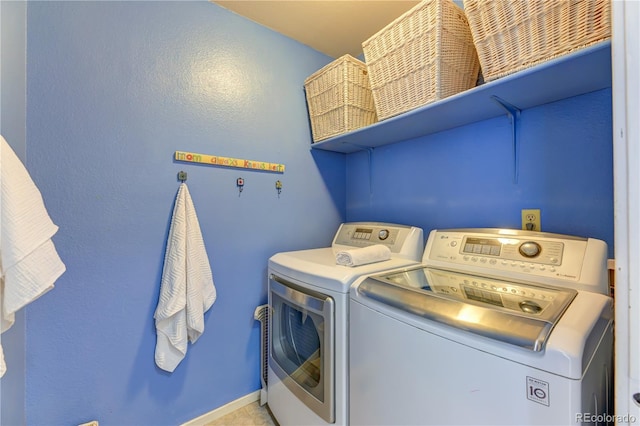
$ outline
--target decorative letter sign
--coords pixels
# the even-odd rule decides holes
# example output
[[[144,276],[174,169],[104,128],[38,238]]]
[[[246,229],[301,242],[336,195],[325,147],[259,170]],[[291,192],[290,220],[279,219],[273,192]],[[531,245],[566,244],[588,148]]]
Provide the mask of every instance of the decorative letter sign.
[[[210,155],[187,152],[179,151],[175,151],[175,160],[179,161],[190,162],[213,165],[217,166],[248,169],[264,171],[280,173],[284,173],[285,169],[285,165],[281,164],[258,161],[235,158]]]

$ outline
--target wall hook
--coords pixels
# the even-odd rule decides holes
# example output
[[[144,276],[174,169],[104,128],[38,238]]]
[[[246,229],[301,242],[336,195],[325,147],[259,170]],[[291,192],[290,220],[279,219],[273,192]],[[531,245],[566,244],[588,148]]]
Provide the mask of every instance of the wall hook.
[[[187,173],[183,171],[180,171],[178,174],[178,180],[182,182],[183,184],[187,179]]]
[[[277,180],[275,184],[276,189],[278,194],[278,198],[280,196],[282,189],[283,186],[281,181],[279,180]]]
[[[238,188],[239,192],[239,197],[243,190],[244,184],[244,179],[240,177],[238,178],[237,179],[236,184]]]

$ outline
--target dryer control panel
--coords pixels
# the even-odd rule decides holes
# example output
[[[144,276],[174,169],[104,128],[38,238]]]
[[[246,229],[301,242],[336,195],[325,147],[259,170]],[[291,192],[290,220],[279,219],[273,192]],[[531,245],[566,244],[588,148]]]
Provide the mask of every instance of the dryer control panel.
[[[607,244],[601,240],[558,234],[506,229],[460,229],[456,230],[433,230],[429,235],[422,262],[429,266],[476,273],[499,278],[522,279],[596,292],[608,295]]]
[[[351,222],[342,224],[335,235],[332,246],[344,246],[354,248],[360,248],[378,244],[386,245],[395,255],[413,260],[420,261],[423,253],[423,229],[415,227],[381,222]]]

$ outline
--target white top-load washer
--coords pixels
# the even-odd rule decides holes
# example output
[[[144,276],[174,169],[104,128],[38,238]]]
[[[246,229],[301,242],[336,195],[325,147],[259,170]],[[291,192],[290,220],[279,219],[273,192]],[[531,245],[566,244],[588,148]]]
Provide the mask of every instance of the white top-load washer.
[[[567,425],[584,423],[603,424],[614,421],[612,393],[613,305],[608,293],[607,246],[603,241],[555,234],[499,229],[463,229],[459,230],[435,230],[430,233],[421,266],[362,277],[352,285],[350,308],[350,425]]]
[[[280,425],[348,425],[348,314],[350,285],[362,275],[421,264],[424,240],[422,228],[375,222],[353,222],[340,225],[330,247],[279,253],[269,258],[269,349],[267,398],[269,407]],[[342,251],[368,247],[376,244],[382,244],[391,250],[391,259],[353,267],[336,264],[336,255]]]

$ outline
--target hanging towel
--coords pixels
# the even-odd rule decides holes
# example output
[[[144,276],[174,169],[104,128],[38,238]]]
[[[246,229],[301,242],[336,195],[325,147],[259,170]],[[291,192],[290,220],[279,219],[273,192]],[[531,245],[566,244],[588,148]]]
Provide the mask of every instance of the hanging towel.
[[[366,247],[340,251],[336,255],[336,262],[338,265],[349,266],[357,266],[387,260],[391,258],[391,252],[388,247],[380,244],[377,244]]]
[[[159,301],[154,315],[157,334],[157,341],[155,351],[155,360],[157,367],[172,373],[186,355],[188,342],[195,343],[204,330],[204,313],[212,306],[216,299],[216,292],[207,255],[195,209],[186,184],[182,183],[177,193],[167,244],[162,275]]]
[[[13,325],[17,311],[53,288],[55,282],[64,272],[66,268],[59,256],[51,239],[58,229],[49,217],[40,192],[32,180],[27,170],[4,138],[0,135],[0,172],[1,190],[0,209],[1,213],[0,224],[0,332],[6,331]],[[0,345],[0,378],[6,372],[6,366],[2,350]]]

